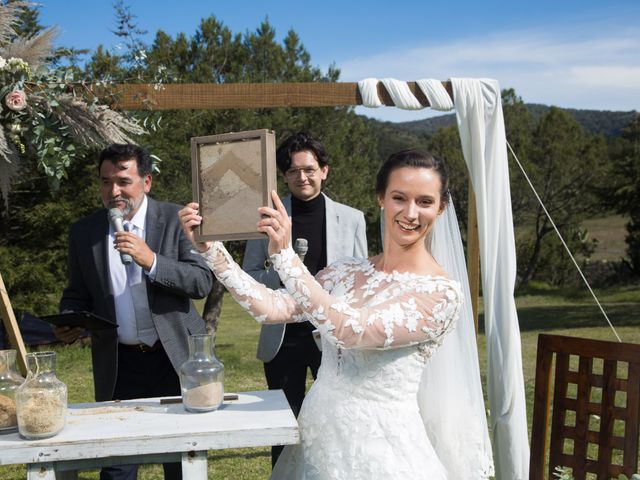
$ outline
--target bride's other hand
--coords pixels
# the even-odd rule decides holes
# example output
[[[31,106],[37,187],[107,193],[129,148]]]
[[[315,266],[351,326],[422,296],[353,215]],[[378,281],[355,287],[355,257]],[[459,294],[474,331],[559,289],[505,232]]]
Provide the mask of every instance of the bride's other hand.
[[[185,234],[199,252],[205,252],[210,248],[211,242],[195,242],[194,231],[202,222],[202,217],[198,214],[199,204],[194,202],[188,204],[182,209],[178,213],[182,228]]]
[[[271,194],[273,202],[275,208],[265,207],[259,207],[259,213],[264,217],[257,223],[258,231],[267,234],[269,238],[268,253],[272,255],[281,251],[289,247],[291,240],[291,220],[285,208],[276,191],[272,191]]]

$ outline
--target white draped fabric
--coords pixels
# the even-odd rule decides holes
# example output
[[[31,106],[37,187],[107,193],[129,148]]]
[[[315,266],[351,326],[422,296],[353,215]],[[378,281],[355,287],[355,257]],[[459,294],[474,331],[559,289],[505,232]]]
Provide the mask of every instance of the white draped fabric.
[[[464,156],[476,195],[480,243],[486,335],[488,357],[487,384],[491,413],[496,475],[497,480],[526,480],[528,476],[529,452],[520,335],[513,293],[516,270],[515,247],[511,208],[505,135],[499,85],[495,80],[452,79],[456,113]],[[454,107],[440,82],[436,80],[419,80],[417,83],[435,109],[448,110]],[[415,109],[416,100],[408,89],[400,86],[398,80],[384,78],[383,82],[397,107]],[[487,448],[481,435],[477,438],[465,439],[468,448],[456,449],[458,439],[442,439],[446,442],[454,442],[453,446],[460,458],[468,454],[473,459],[482,457]],[[359,83],[364,106],[375,107],[381,106],[375,89],[376,79],[366,79]],[[429,402],[442,401],[447,399],[426,397]],[[425,424],[429,430],[430,419],[425,417]]]
[[[501,92],[497,81],[488,79],[452,79],[457,119],[464,156],[476,196],[483,290],[484,313],[488,360],[487,386],[491,413],[497,480],[528,479],[529,451],[520,334],[513,292],[515,284],[516,262],[504,123],[501,102]]]

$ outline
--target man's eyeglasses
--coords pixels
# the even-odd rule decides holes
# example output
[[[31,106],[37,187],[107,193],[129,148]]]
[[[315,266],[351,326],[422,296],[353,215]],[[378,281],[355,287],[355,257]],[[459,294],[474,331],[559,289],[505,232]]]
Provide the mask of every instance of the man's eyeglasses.
[[[284,173],[285,177],[289,179],[293,179],[297,178],[300,173],[304,174],[306,178],[313,178],[319,169],[320,168],[307,167],[302,168],[293,168],[289,169]]]

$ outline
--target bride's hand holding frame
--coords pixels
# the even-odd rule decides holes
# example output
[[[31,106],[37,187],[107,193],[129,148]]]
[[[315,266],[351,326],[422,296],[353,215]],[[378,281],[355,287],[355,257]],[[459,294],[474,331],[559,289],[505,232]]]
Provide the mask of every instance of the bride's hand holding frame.
[[[276,191],[270,192],[275,209],[265,206],[258,209],[263,218],[257,223],[258,231],[266,234],[269,238],[268,252],[271,256],[289,247],[291,242],[291,231],[292,225],[291,220],[285,208]]]

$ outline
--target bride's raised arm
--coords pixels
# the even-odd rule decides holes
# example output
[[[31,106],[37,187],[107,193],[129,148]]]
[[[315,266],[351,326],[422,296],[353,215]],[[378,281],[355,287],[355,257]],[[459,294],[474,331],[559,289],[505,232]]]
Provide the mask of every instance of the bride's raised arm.
[[[288,293],[284,290],[273,290],[256,281],[242,270],[227,251],[221,242],[195,242],[193,231],[201,223],[202,218],[198,213],[198,203],[190,203],[180,210],[179,217],[185,234],[204,258],[218,280],[223,284],[238,303],[260,323],[292,323],[305,320],[301,318],[301,311]]]

